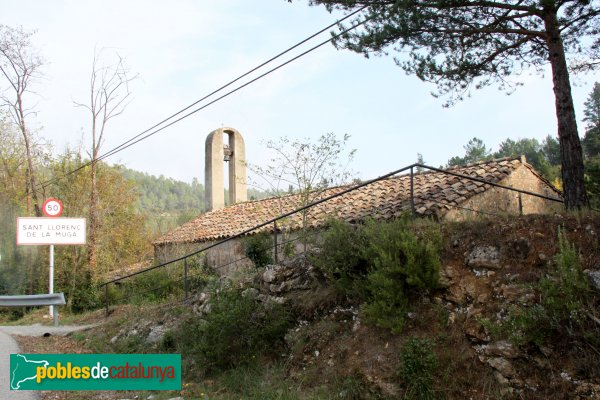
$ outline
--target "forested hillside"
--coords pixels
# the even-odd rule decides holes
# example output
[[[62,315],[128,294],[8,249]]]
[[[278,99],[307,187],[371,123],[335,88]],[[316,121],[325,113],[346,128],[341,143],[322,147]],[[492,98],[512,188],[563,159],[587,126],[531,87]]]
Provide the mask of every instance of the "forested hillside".
[[[159,235],[189,220],[204,211],[205,203],[205,194],[204,185],[200,184],[195,177],[191,184],[161,175],[159,177],[123,167],[119,167],[124,177],[133,183],[138,192],[137,203],[137,209],[139,213],[144,215],[148,223],[148,227],[154,235]],[[269,195],[265,192],[248,188],[248,200],[264,198]],[[228,191],[225,190],[226,205],[228,203]]]
[[[158,177],[123,167],[122,172],[125,178],[134,182],[139,193],[138,204],[139,211],[143,213],[164,213],[175,214],[190,211],[201,212],[204,207],[204,188],[195,177],[191,184],[161,175]]]

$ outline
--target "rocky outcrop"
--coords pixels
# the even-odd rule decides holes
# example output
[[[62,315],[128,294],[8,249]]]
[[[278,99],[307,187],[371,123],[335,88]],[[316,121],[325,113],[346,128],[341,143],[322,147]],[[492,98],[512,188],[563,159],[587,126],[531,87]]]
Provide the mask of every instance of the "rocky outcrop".
[[[258,283],[259,290],[264,294],[279,296],[292,291],[300,291],[307,290],[322,286],[324,281],[322,276],[317,270],[309,261],[307,255],[300,255],[284,262],[280,265],[268,265],[260,277],[258,281],[255,278],[255,284]]]
[[[465,262],[468,267],[473,268],[479,268],[498,269],[501,267],[500,262],[500,252],[497,246],[477,246],[470,252],[466,258]]]
[[[600,270],[586,270],[585,272],[587,276],[590,283],[595,289],[600,290]]]

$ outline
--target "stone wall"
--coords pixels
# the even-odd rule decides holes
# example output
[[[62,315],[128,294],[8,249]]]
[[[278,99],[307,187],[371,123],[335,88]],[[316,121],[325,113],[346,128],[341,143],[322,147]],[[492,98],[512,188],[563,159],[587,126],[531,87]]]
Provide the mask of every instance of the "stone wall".
[[[249,260],[245,258],[245,250],[243,244],[243,239],[233,239],[208,250],[199,257],[204,257],[209,266],[213,267],[218,274],[224,276],[230,276],[241,270],[252,268],[254,267],[253,263]],[[217,243],[217,241],[210,242],[179,244],[156,245],[154,248],[155,258],[157,262],[161,263],[178,258]],[[303,252],[303,245],[298,239],[293,242],[293,253],[298,254]],[[280,262],[285,257],[283,245],[278,245],[278,258]],[[285,241],[297,239],[297,235],[294,233],[288,233]],[[283,237],[279,234],[277,242],[282,243]]]
[[[521,212],[519,204],[519,197],[521,197],[522,214],[547,214],[556,212],[563,209],[563,205],[560,203],[525,194],[521,194],[500,188],[495,187],[489,189],[482,193],[474,196],[459,205],[461,208],[453,208],[444,215],[443,219],[453,221],[462,220],[480,215],[482,213],[470,210],[480,211],[484,213],[499,214],[506,214],[519,215]],[[527,167],[523,165],[517,169],[509,176],[500,182],[501,185],[529,191],[551,197],[558,198],[557,193],[538,177]]]
[[[220,275],[232,276],[238,270],[251,267],[253,263],[247,259],[242,259],[245,255],[243,245],[239,239],[235,239],[222,244],[208,250],[201,255],[203,264],[205,262],[210,266]],[[201,243],[173,244],[155,246],[154,251],[157,262],[161,263],[181,257],[216,243],[217,242],[203,242]]]

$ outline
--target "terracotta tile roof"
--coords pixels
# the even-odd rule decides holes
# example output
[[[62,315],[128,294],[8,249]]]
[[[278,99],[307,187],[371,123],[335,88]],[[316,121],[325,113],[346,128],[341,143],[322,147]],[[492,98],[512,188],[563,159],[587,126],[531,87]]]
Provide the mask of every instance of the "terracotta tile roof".
[[[238,234],[259,224],[300,207],[301,203],[298,195],[283,196],[235,204],[225,208],[202,214],[156,240],[153,244],[157,245],[173,243],[192,243],[218,240]],[[315,206],[308,211],[308,224],[313,227],[322,225],[328,217],[334,216],[350,221],[359,220],[368,216],[386,219],[397,216],[410,209],[410,174],[405,174],[379,181]],[[415,207],[417,214],[442,216],[444,213],[475,195],[485,191],[491,186],[438,172],[430,171],[414,175]],[[524,165],[542,179],[532,167],[518,159],[501,159],[468,165],[464,167],[455,167],[448,170],[461,174],[476,177],[497,183],[507,177],[515,170]],[[287,218],[284,224],[292,229],[301,227],[302,215],[298,213]],[[343,191],[351,186],[341,186],[328,189],[320,194],[320,199]],[[272,230],[271,225],[261,230]],[[558,198],[561,193],[556,191]]]

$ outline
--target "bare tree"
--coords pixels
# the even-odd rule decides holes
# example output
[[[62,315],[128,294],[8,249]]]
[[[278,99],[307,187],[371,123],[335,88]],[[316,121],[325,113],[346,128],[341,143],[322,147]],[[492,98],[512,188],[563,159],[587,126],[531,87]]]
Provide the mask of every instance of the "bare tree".
[[[12,118],[23,136],[27,165],[27,176],[28,210],[29,208],[29,195],[31,195],[36,216],[41,216],[41,210],[32,151],[32,137],[27,124],[27,118],[34,112],[25,106],[25,97],[32,92],[29,86],[41,76],[39,71],[44,62],[33,48],[30,41],[31,32],[25,32],[22,27],[16,28],[0,25],[0,72],[5,82],[0,91],[0,101],[2,106],[7,108]]]
[[[90,94],[89,103],[81,103],[75,102],[76,106],[85,108],[91,115],[91,127],[92,145],[89,153],[91,160],[90,171],[91,187],[89,209],[88,262],[90,268],[94,269],[97,264],[97,243],[98,231],[102,225],[99,214],[99,199],[97,183],[100,150],[105,138],[106,128],[110,120],[122,114],[129,103],[131,93],[129,86],[130,82],[137,78],[137,75],[132,75],[130,71],[126,66],[123,59],[118,53],[113,54],[115,61],[111,63],[102,63],[102,50],[95,51],[92,66],[92,70],[89,85]]]
[[[308,138],[303,141],[297,140],[292,141],[286,137],[282,137],[277,141],[268,141],[265,146],[274,154],[267,166],[249,165],[249,168],[269,185],[271,194],[278,196],[288,193],[297,195],[298,200],[297,207],[301,207],[319,199],[325,190],[333,186],[341,184],[350,180],[352,173],[347,168],[352,161],[356,150],[349,150],[346,155],[345,147],[350,136],[345,134],[340,140],[334,133],[326,133],[319,137],[318,142],[313,142]],[[307,225],[309,210],[303,210],[302,215],[302,226],[304,231]],[[280,207],[280,213],[284,210]]]

